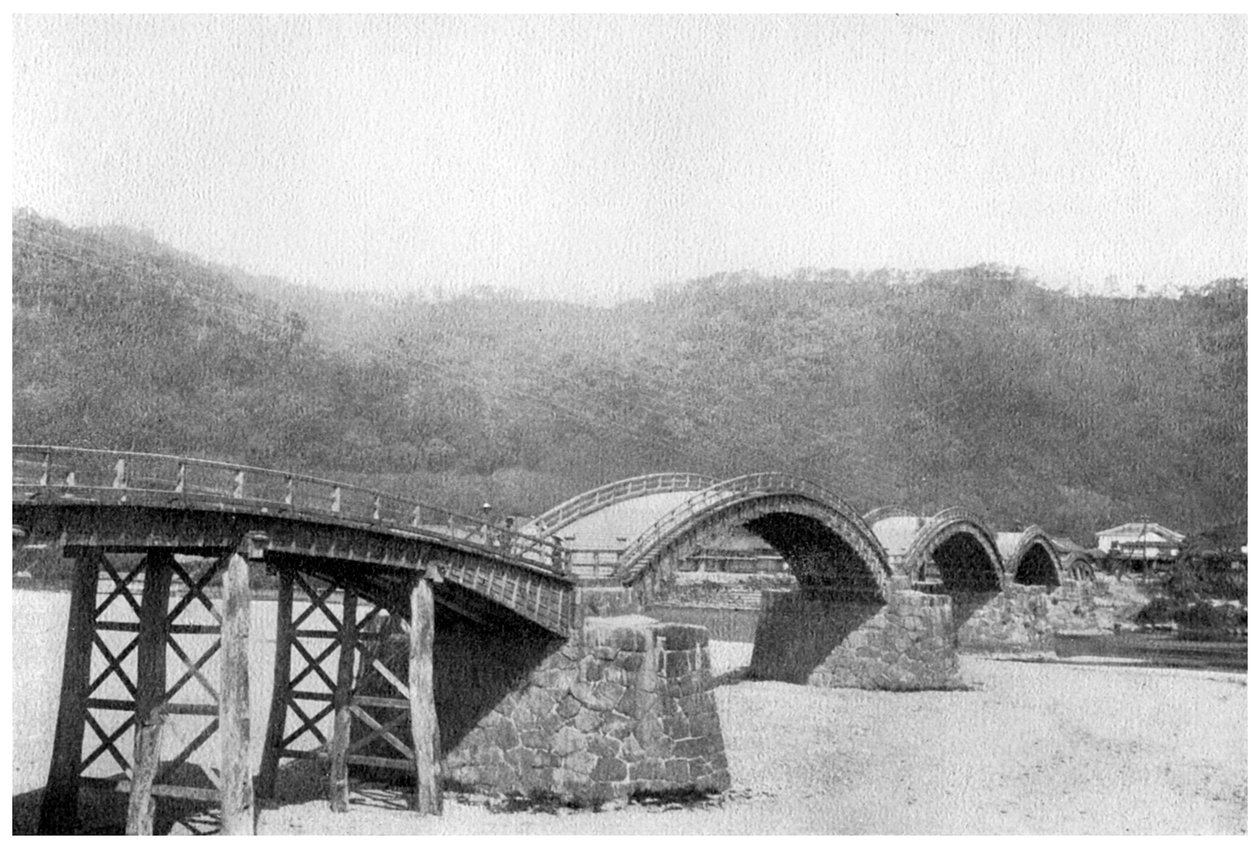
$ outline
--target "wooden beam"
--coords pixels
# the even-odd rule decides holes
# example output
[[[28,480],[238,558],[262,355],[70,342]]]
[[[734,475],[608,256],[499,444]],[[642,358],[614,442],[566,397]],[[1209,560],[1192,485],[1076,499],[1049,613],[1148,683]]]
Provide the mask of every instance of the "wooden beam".
[[[347,588],[343,593],[343,602],[339,632],[339,655],[336,687],[333,695],[334,717],[334,729],[330,747],[329,800],[333,811],[343,813],[349,810],[349,781],[347,756],[349,751],[351,732],[351,716],[350,704],[353,693],[357,632],[357,595]]]
[[[225,835],[252,835],[254,831],[252,772],[250,763],[249,672],[250,597],[248,561],[237,551],[228,558],[222,581],[222,654],[219,710],[221,745],[221,832]]]
[[[439,756],[439,728],[437,722],[433,684],[434,602],[432,587],[428,581],[418,577],[413,584],[410,596],[409,690],[411,723],[416,769],[416,810],[423,815],[440,815],[442,811]]]
[[[284,571],[279,574],[280,579],[277,608],[276,643],[273,684],[270,712],[260,772],[259,789],[262,797],[275,799],[278,766],[282,747],[290,697],[291,654],[294,631],[292,615],[294,580],[291,572]]]
[[[444,596],[436,599],[436,603],[440,604],[455,613],[479,624],[485,625],[488,624],[488,620],[482,616],[475,613],[465,606],[447,597]]]
[[[136,731],[132,765],[133,782],[128,807],[126,834],[152,835],[155,804],[150,791],[159,771],[161,755],[161,708],[165,700],[167,678],[166,647],[169,624],[167,617],[173,558],[169,552],[154,550],[146,556],[144,566],[144,581],[138,632],[137,663],[137,688],[135,700]]]
[[[86,550],[77,559],[73,575],[59,706],[49,777],[42,802],[38,830],[40,834],[70,834],[76,831],[78,823],[78,795],[93,643],[95,627],[96,592],[101,554]]]
[[[153,786],[159,770],[161,758],[161,747],[164,717],[160,709],[147,715],[144,721],[138,726],[125,831],[125,835],[152,835],[155,816],[155,803],[153,795]]]

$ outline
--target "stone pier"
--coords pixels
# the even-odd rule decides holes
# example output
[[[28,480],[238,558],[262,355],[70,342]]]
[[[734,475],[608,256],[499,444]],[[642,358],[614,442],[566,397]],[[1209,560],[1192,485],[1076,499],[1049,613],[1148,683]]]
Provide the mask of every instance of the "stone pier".
[[[1049,616],[1049,594],[1045,587],[1009,583],[1000,592],[952,592],[954,616],[957,629],[957,639],[959,650],[991,652],[1026,652],[1053,650],[1053,632]]]
[[[441,740],[443,785],[449,789],[589,805],[640,795],[719,792],[729,787],[725,749],[712,688],[707,630],[702,627],[662,623],[641,615],[587,619],[579,632],[566,642],[537,630],[504,632],[455,617],[441,623],[435,648],[435,688]]]
[[[748,677],[825,687],[896,690],[950,689],[961,686],[949,597],[896,588],[891,593],[890,602],[834,599],[795,591],[765,591]]]
[[[1048,599],[1048,615],[1051,629],[1055,631],[1078,631],[1111,630],[1114,623],[1114,618],[1109,611],[1101,609],[1095,599],[1095,586],[1092,580],[1066,579],[1051,592]]]

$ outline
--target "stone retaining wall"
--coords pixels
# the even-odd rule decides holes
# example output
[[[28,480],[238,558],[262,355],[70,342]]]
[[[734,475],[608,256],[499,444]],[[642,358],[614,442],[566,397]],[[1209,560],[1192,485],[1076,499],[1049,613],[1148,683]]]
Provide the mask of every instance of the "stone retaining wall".
[[[949,596],[931,595],[910,590],[893,590],[890,602],[828,599],[795,591],[765,591],[748,677],[827,687],[898,690],[946,689],[961,686]]]
[[[1106,615],[1095,602],[1095,590],[1093,581],[1080,581],[1067,579],[1050,593],[1048,615],[1051,628],[1055,631],[1089,631],[1102,629],[1111,630],[1115,619]]]
[[[957,641],[960,650],[1002,652],[1047,651],[1053,649],[1053,633],[1048,614],[1049,603],[1047,589],[1041,586],[1008,584],[1001,592],[968,593],[956,591],[952,593],[954,615],[957,627]]]
[[[553,798],[566,803],[589,804],[640,794],[722,791],[730,787],[724,745],[712,689],[707,630],[699,626],[664,624],[640,615],[587,620],[581,633],[568,641],[551,640],[544,650],[517,644],[517,633],[498,635],[465,624],[446,631],[435,651],[435,673],[440,691],[438,719],[443,731],[443,778],[447,786],[495,794]],[[501,692],[485,698],[484,681],[506,680]]]

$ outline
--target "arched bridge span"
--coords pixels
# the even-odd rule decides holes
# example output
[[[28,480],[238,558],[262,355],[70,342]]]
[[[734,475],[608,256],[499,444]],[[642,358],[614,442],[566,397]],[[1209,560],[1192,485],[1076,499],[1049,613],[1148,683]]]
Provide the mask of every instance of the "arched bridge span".
[[[996,533],[996,541],[1004,562],[1005,571],[1016,584],[1045,586],[1052,589],[1061,585],[1061,573],[1060,560],[1050,539],[1039,526],[1032,525],[1022,532]]]
[[[724,480],[696,493],[662,515],[619,553],[615,577],[626,585],[653,583],[668,576],[669,566],[695,549],[706,534],[741,525],[764,539],[785,558],[803,589],[831,591],[851,596],[886,599],[891,575],[882,547],[860,516],[835,494],[808,480],[780,474],[761,473]]]
[[[176,553],[212,556],[237,548],[248,535],[267,565],[329,579],[393,610],[406,610],[407,588],[417,572],[435,577],[435,599],[461,613],[498,618],[508,611],[564,636],[572,625],[574,582],[565,572],[562,554],[551,542],[498,529],[492,535],[481,520],[425,504],[314,477],[227,463],[164,455],[21,444],[13,448],[13,523],[23,529],[25,541],[53,540],[68,546],[119,552],[165,550]]]
[[[703,490],[717,483],[716,479],[698,474],[678,472],[668,472],[643,475],[618,481],[601,486],[578,495],[546,511],[522,527],[522,532],[539,536],[554,534],[584,518],[619,503],[664,494],[693,492]]]
[[[908,516],[898,510],[874,516],[873,532],[885,547],[894,571],[920,582],[930,579],[933,567],[939,571],[939,580],[944,592],[996,592],[1002,589],[1003,560],[993,537],[980,517],[960,508],[951,508],[929,517]]]
[[[1060,573],[1074,580],[1085,582],[1093,582],[1097,576],[1093,560],[1087,554],[1077,551],[1071,551],[1060,555]]]

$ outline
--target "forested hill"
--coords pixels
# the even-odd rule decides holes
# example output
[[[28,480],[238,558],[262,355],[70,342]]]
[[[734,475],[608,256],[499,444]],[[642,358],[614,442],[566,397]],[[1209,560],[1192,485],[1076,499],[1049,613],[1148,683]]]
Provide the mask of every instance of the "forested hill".
[[[73,229],[23,210],[13,220],[14,440],[199,455],[344,478],[467,509],[487,499],[504,511],[532,513],[592,485],[648,471],[681,470],[724,476],[765,469],[799,474],[833,487],[859,510],[894,503],[926,512],[962,504],[1011,529],[1032,523],[1092,545],[1094,530],[1143,515],[1187,532],[1240,518],[1246,513],[1246,286],[1242,281],[1216,281],[1177,299],[1072,297],[1040,288],[1020,273],[989,266],[921,275],[809,272],[778,280],[743,273],[700,280],[613,308],[525,300],[504,289],[445,299],[332,294],[241,274],[175,251],[131,231]]]

